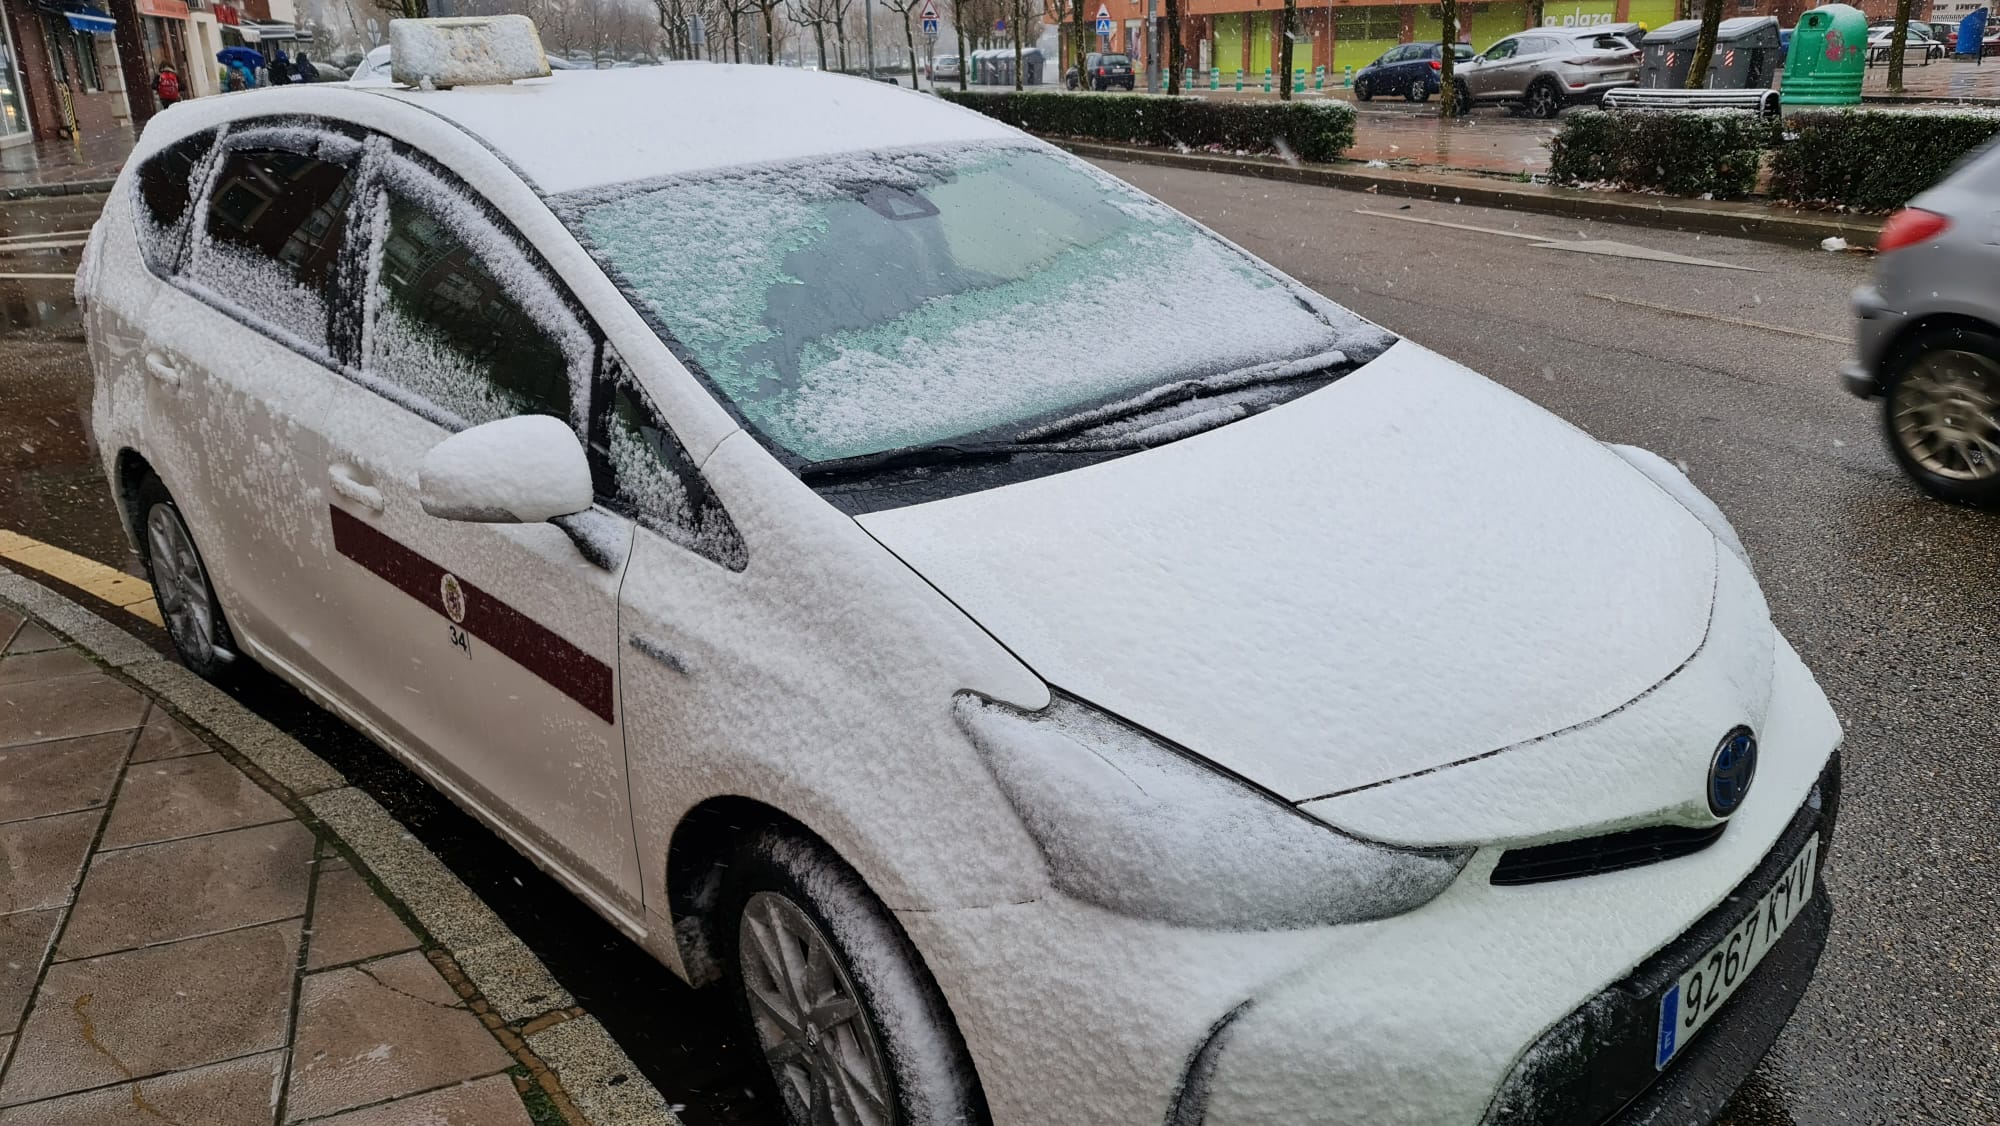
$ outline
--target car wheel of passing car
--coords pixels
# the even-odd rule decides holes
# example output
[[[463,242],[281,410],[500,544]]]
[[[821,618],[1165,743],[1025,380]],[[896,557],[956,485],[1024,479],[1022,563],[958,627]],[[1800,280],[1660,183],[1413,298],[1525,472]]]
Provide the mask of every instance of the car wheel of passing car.
[[[749,841],[730,863],[720,918],[738,1005],[768,1065],[788,1126],[846,1123],[912,1126],[985,1123],[987,1116],[970,1058],[937,986],[903,931],[853,870],[822,846],[798,835],[766,830]]]
[[[1354,90],[1356,101],[1367,102],[1372,100],[1373,95],[1366,78],[1356,80]]]
[[[1889,363],[1884,400],[1884,423],[1889,446],[1907,473],[1925,490],[1943,499],[1988,508],[2000,508],[2000,336],[1975,329],[1943,328],[1924,332],[1899,350]]]
[[[203,561],[178,507],[158,477],[148,474],[137,491],[140,549],[167,633],[184,665],[206,679],[219,680],[235,661],[233,641]]]
[[[1554,118],[1561,109],[1562,101],[1561,96],[1552,83],[1546,79],[1536,83],[1528,89],[1525,108],[1530,116],[1539,119]]]
[[[1422,78],[1412,80],[1410,86],[1405,92],[1406,101],[1416,103],[1423,103],[1427,101],[1430,95],[1426,84]]]

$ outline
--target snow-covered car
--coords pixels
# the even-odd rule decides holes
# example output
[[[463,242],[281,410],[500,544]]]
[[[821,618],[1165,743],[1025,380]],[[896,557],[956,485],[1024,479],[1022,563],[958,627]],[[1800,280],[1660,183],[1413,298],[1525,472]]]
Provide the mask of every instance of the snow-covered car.
[[[1366,321],[1103,171],[973,111],[834,74],[696,63],[445,89],[315,87],[181,103],[152,119],[109,197],[79,267],[103,464],[183,661],[214,678],[254,661],[323,702],[533,857],[677,974],[734,991],[791,1123],[1317,1124],[1707,1122],[1759,1060],[1811,978],[1832,912],[1822,878],[1837,807],[1839,724],[1803,662],[1774,628],[1742,546],[1719,510],[1659,456],[1600,442],[1448,359]]]

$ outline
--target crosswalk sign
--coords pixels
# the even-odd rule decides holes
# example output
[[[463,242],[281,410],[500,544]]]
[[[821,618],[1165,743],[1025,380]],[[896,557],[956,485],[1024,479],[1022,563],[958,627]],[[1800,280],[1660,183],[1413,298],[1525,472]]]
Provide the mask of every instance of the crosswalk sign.
[[[1107,5],[1101,3],[1097,11],[1095,21],[1095,33],[1099,35],[1110,35],[1113,30],[1113,24]]]
[[[934,0],[926,0],[920,12],[920,18],[922,22],[922,31],[926,38],[934,40],[938,36],[939,24],[939,13]]]

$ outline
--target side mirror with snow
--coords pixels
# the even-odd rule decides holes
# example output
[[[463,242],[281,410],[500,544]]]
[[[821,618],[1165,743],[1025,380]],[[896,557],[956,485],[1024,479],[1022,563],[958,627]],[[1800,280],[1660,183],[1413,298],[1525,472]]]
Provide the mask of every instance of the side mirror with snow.
[[[479,425],[445,439],[425,454],[419,469],[419,499],[424,512],[441,519],[488,523],[536,523],[581,512],[593,506],[593,488],[588,460],[581,444],[567,422],[547,415],[524,415]]]

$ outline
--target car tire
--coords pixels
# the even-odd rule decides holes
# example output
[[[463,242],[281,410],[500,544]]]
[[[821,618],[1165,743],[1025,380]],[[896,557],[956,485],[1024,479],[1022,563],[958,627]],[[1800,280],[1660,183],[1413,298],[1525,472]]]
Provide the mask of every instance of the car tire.
[[[1921,488],[1940,499],[1985,508],[2000,508],[2000,335],[1974,328],[1938,328],[1921,333],[1893,353],[1886,366],[1883,418],[1885,437],[1900,466]]]
[[[1356,80],[1354,90],[1356,101],[1367,102],[1372,100],[1373,94],[1369,87],[1367,79],[1361,78]]]
[[[140,551],[166,631],[182,663],[202,678],[215,682],[225,682],[236,668],[236,646],[203,559],[179,507],[158,477],[149,472],[137,488],[135,520]]]
[[[1454,80],[1454,101],[1453,110],[1454,116],[1468,116],[1472,109],[1472,98],[1468,86],[1462,81]]]
[[[1559,113],[1563,103],[1562,95],[1551,80],[1542,79],[1529,86],[1523,108],[1529,116],[1539,119],[1553,119]]]
[[[1405,97],[1407,101],[1420,104],[1427,102],[1430,95],[1427,85],[1422,78],[1412,79],[1410,86],[1405,92]]]
[[[816,1126],[824,1122],[892,1120],[904,1126],[985,1126],[990,1120],[969,1054],[937,985],[903,930],[853,870],[824,846],[796,833],[765,829],[744,842],[727,867],[716,928],[740,1016],[766,1062],[787,1126]],[[815,966],[816,1015],[850,1001],[851,1013],[821,1025],[790,1002],[805,967]],[[884,1109],[869,1117],[841,1116],[837,1099],[861,1099],[871,1077]],[[832,1088],[824,1081],[829,1072],[863,1079]]]

